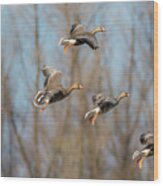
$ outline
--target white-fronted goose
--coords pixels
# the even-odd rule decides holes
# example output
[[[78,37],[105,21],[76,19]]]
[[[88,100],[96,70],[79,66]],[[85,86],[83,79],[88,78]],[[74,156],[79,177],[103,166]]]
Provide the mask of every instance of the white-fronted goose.
[[[44,88],[43,90],[39,90],[36,94],[33,101],[35,107],[39,108],[40,110],[41,111],[42,111],[50,104],[61,100],[65,98],[70,95],[73,90],[81,89],[84,87],[79,83],[75,83],[70,86],[71,87],[65,88],[63,87],[61,83],[61,79],[62,73],[54,68],[49,66],[44,66],[42,70],[43,73],[45,77]]]
[[[84,29],[83,25],[79,24],[74,24],[71,29],[70,32],[70,36],[67,38],[61,38],[59,42],[59,45],[63,45],[64,47],[64,52],[66,53],[68,49],[69,48],[73,46],[77,46],[81,45],[86,44],[94,50],[97,50],[95,49],[99,48],[98,43],[96,37],[95,38],[96,33],[100,32],[104,32],[105,30],[106,29],[102,26],[100,26],[96,28],[89,32],[84,31]]]
[[[146,132],[148,133],[144,133],[140,135],[140,143],[144,145],[146,145],[143,149],[139,151],[137,150],[133,153],[133,157],[132,157],[133,159],[136,163],[140,169],[142,168],[144,160],[148,157],[153,156],[154,154],[154,137],[152,133],[150,132]]]
[[[85,114],[85,119],[89,119],[92,125],[94,125],[96,120],[99,115],[105,113],[109,111],[118,105],[122,99],[129,96],[130,95],[126,92],[122,92],[119,96],[115,98],[111,98],[107,96],[105,96],[102,94],[101,93],[96,95],[92,97],[93,105],[94,103],[95,108],[89,111]]]

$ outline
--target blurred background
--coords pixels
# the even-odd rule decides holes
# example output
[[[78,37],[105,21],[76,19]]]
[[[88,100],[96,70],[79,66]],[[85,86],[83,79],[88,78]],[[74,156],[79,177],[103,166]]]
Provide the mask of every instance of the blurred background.
[[[2,176],[13,177],[34,177],[69,178],[114,179],[153,180],[153,157],[148,158],[145,162],[142,170],[138,169],[132,159],[132,155],[135,150],[143,148],[139,142],[139,137],[141,133],[149,131],[153,132],[153,36],[153,15],[154,6],[153,2],[126,2],[110,3],[53,4],[41,5],[5,5],[1,6],[2,24],[1,34],[2,50],[1,60],[2,108],[2,123],[1,128],[2,132],[2,163],[1,168]],[[81,82],[86,89],[73,92],[69,98],[51,105],[41,114],[33,105],[32,101],[36,91],[43,88],[44,78],[41,72],[41,69],[44,64],[52,66],[63,72],[63,83],[65,88],[75,81]],[[62,46],[58,46],[58,42],[61,37],[68,35],[71,25],[75,22],[79,22],[85,25],[86,30],[91,30],[97,26],[104,26],[107,32],[96,34],[100,48],[93,52],[86,44],[71,50],[64,54]],[[130,97],[123,100],[117,108],[110,112],[99,117],[95,126],[84,120],[83,115],[93,106],[91,98],[94,94],[101,92],[106,95],[117,96],[122,91],[126,91],[130,93]]]

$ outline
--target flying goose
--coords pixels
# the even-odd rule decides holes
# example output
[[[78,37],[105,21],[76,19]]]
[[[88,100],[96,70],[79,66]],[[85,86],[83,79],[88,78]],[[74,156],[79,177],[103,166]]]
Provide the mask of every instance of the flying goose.
[[[153,133],[149,132],[145,133],[144,133],[140,135],[140,142],[141,144],[146,145],[143,149],[139,151],[140,150],[137,150],[134,152],[132,157],[133,159],[136,163],[140,169],[142,169],[143,163],[146,158],[154,155],[154,138]]]
[[[84,31],[84,29],[83,25],[79,24],[73,24],[69,34],[70,34],[70,36],[66,38],[61,38],[59,42],[59,45],[63,45],[64,47],[64,52],[66,53],[68,49],[69,48],[73,46],[77,46],[81,45],[86,44],[91,48],[93,49],[91,50],[97,50],[95,49],[99,48],[97,40],[95,34],[101,32],[105,32],[105,28],[102,26],[97,27],[91,31],[89,32]]]
[[[61,79],[62,73],[54,68],[49,66],[44,66],[42,70],[42,72],[45,77],[44,87],[43,90],[39,90],[36,94],[34,98],[33,103],[35,107],[40,109],[40,111],[44,111],[47,107],[49,104],[54,103],[63,99],[70,95],[73,92],[71,91],[82,89],[83,87],[81,84],[76,82],[67,88],[64,88],[61,83]]]
[[[89,111],[85,114],[85,119],[89,119],[92,125],[94,125],[96,120],[99,115],[105,113],[109,111],[118,105],[122,99],[129,96],[130,95],[126,92],[122,92],[118,97],[112,98],[111,98],[100,93],[93,96],[92,99],[93,103],[95,107],[95,108]]]

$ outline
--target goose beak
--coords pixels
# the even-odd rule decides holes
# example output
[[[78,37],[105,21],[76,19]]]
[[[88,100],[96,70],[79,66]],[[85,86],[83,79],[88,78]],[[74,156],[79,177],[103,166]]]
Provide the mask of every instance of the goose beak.
[[[102,32],[106,32],[106,30],[103,26],[102,28]]]
[[[126,93],[126,96],[129,97],[131,95],[128,93]]]
[[[85,87],[82,85],[80,85],[79,88],[82,89]]]

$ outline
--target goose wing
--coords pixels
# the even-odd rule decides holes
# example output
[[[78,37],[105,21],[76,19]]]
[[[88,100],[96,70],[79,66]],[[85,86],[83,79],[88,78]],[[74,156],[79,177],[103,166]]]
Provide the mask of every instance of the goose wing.
[[[99,104],[101,105],[99,105],[102,111],[105,112],[106,112],[111,109],[115,106],[117,105],[117,100],[114,98],[107,97]]]
[[[61,83],[61,79],[62,73],[54,68],[52,67],[47,66],[43,68],[42,71],[44,75],[46,78],[44,84],[44,88],[47,92],[48,91],[61,88],[62,87]]]
[[[117,105],[117,100],[114,98],[106,97],[100,93],[101,94],[96,94],[96,95],[92,97],[92,102],[93,100],[94,105],[99,107],[102,113],[104,113],[108,111]]]
[[[80,24],[73,24],[70,30],[70,35],[73,36],[76,34],[79,34],[84,32],[84,26]]]
[[[45,77],[47,77],[54,73],[55,72],[59,71],[54,68],[53,67],[44,65],[42,69],[42,72]]]
[[[103,104],[107,105],[111,104],[110,105],[118,103],[116,102],[118,101],[114,98],[112,98],[108,96],[104,96],[104,95],[100,93],[98,94],[97,94],[93,96],[92,95],[92,100],[94,104],[94,105],[99,106]]]
[[[98,94],[92,96],[92,101],[95,106],[99,106],[105,99],[105,97],[102,93],[98,93]]]

